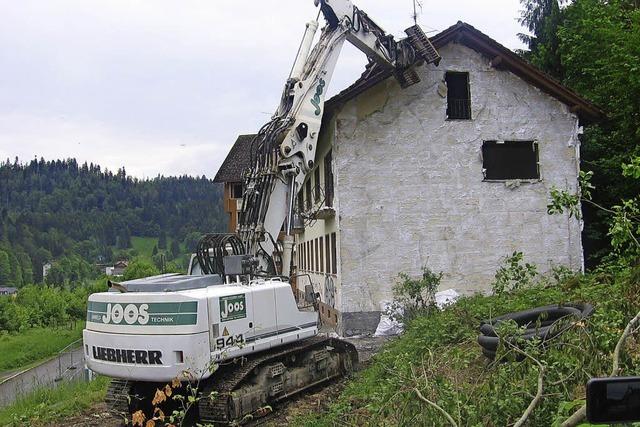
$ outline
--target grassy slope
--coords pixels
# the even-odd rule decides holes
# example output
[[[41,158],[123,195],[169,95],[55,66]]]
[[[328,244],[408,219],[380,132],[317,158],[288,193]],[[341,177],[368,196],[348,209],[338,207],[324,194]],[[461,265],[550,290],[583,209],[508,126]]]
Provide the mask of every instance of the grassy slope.
[[[2,376],[2,372],[21,369],[30,365],[37,361],[45,359],[54,355],[71,343],[81,338],[84,322],[76,322],[75,328],[71,330],[63,328],[35,328],[16,335],[0,334],[0,379]]]
[[[140,257],[151,259],[154,246],[157,245],[158,238],[154,237],[146,237],[132,236],[131,240],[132,246],[138,253]],[[167,244],[170,245],[170,239],[167,239]]]
[[[465,298],[446,310],[419,317],[410,323],[405,334],[385,347],[375,358],[371,366],[360,372],[324,414],[311,414],[296,420],[294,424],[310,426],[357,425],[411,425],[440,426],[449,424],[435,408],[417,398],[416,388],[428,399],[444,408],[460,426],[497,426],[512,425],[522,414],[536,392],[538,368],[534,362],[488,364],[476,342],[477,329],[481,320],[509,312],[553,303],[588,301],[597,307],[589,321],[578,324],[543,351],[533,348],[528,350],[546,366],[544,398],[528,420],[528,425],[558,425],[584,398],[584,383],[592,376],[606,376],[611,368],[611,354],[624,327],[640,307],[640,268],[630,271],[594,274],[571,279],[563,284],[547,284],[501,296],[477,296]],[[621,375],[640,375],[640,343],[630,340]]]
[[[103,400],[109,380],[104,377],[98,377],[95,381],[88,383],[68,383],[53,389],[42,389],[21,399],[10,406],[0,409],[0,425],[7,426],[39,426],[58,421],[63,425],[66,418],[86,410],[94,404]]]

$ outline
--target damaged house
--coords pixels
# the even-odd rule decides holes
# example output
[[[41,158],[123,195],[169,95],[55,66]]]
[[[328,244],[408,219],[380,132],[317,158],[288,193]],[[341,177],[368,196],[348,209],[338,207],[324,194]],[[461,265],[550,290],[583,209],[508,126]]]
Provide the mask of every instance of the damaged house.
[[[321,315],[324,321],[335,326],[340,334],[351,335],[374,331],[379,320],[381,302],[392,300],[392,289],[400,272],[419,277],[423,266],[444,274],[441,287],[465,293],[488,290],[502,259],[519,250],[543,272],[561,264],[577,271],[583,267],[580,221],[573,217],[547,214],[548,195],[552,186],[576,192],[581,125],[601,119],[603,112],[473,27],[461,22],[430,38],[442,57],[440,64],[415,66],[421,82],[403,90],[389,72],[370,66],[359,80],[327,102],[314,170],[308,177],[297,200],[298,210],[306,217],[304,229],[296,235],[297,251],[293,258],[298,270],[298,290],[310,283],[321,296]],[[230,214],[230,231],[234,231],[241,199],[241,172],[248,164],[251,136],[240,136],[215,178],[225,184],[225,208]]]

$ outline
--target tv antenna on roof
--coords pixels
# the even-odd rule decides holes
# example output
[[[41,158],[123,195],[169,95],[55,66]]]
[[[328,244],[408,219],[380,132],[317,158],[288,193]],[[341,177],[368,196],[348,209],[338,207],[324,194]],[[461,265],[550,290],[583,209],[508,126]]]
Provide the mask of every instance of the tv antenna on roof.
[[[417,11],[418,7],[422,12],[422,0],[413,0],[413,15],[412,15],[414,22],[415,25],[417,25],[418,12]]]

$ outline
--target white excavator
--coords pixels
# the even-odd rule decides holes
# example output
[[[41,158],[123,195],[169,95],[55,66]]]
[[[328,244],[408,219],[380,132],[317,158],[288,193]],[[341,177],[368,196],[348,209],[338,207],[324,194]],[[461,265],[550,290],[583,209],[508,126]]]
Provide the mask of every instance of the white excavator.
[[[210,234],[203,237],[185,275],[168,274],[118,283],[109,282],[110,290],[89,296],[86,329],[82,332],[87,366],[93,371],[113,378],[106,399],[111,410],[126,415],[141,410],[151,414],[154,392],[172,380],[197,383],[201,395],[196,408],[200,422],[229,424],[240,421],[305,389],[330,381],[351,371],[359,360],[354,345],[342,340],[318,335],[319,321],[317,310],[299,311],[290,283],[293,242],[293,220],[296,215],[294,200],[306,177],[313,168],[327,90],[343,44],[346,40],[357,47],[377,66],[392,70],[403,88],[420,81],[413,67],[421,63],[438,63],[440,57],[418,25],[406,29],[407,37],[397,42],[348,0],[314,0],[327,22],[314,45],[319,22],[309,22],[277,110],[270,121],[261,128],[251,145],[251,167],[244,173],[244,194],[238,234]],[[276,241],[284,228],[282,243]],[[312,300],[318,295],[307,292]]]

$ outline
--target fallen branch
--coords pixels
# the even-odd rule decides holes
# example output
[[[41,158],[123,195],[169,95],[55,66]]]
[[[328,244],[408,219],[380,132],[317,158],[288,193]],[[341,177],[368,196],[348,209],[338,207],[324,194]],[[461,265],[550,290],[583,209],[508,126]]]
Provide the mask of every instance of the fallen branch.
[[[424,397],[417,387],[413,389],[420,399],[428,404],[432,406],[445,416],[449,422],[453,427],[457,427],[457,423],[455,421],[448,412],[447,412],[441,407],[434,402],[431,401]]]
[[[618,376],[620,369],[620,356],[625,343],[637,323],[640,322],[640,312],[638,312],[634,318],[628,323],[616,345],[612,358],[613,360],[612,370],[610,376],[611,377]],[[561,427],[575,427],[586,418],[586,405],[583,405],[566,420],[562,423]]]
[[[511,343],[505,340],[505,342],[514,350],[519,353],[528,358],[538,365],[538,371],[537,390],[536,394],[518,421],[514,425],[514,427],[519,427],[523,426],[526,421],[533,411],[537,406],[541,400],[543,396],[543,382],[544,376],[546,369],[544,365],[538,360],[532,356]]]

